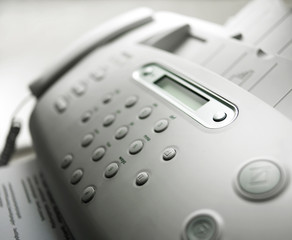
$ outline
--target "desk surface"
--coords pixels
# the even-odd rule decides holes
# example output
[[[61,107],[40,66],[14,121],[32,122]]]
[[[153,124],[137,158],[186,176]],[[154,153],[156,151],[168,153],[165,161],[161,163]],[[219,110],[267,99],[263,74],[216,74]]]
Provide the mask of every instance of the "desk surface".
[[[28,93],[27,85],[30,82],[52,63],[65,48],[76,39],[99,24],[119,14],[137,7],[146,6],[156,10],[163,10],[172,11],[186,15],[195,17],[222,24],[244,6],[248,1],[244,0],[230,1],[198,1],[194,0],[184,1],[177,0],[165,1],[148,1],[144,0],[128,1],[51,1],[45,0],[43,1],[1,1],[0,6],[0,99],[2,113],[0,121],[0,149],[2,149],[7,132],[9,127],[11,115],[17,105]],[[23,132],[18,140],[18,146],[24,147],[32,145],[30,139],[27,126],[29,114],[33,104],[20,114],[25,119]],[[291,6],[292,0],[286,2]]]

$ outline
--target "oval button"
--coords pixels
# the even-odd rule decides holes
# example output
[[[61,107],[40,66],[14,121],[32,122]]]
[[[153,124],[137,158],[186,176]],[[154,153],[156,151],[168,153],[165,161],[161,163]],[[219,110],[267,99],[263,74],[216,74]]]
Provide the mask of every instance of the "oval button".
[[[127,135],[128,131],[128,127],[124,126],[123,126],[118,129],[117,130],[115,134],[115,138],[118,140],[122,139],[123,138]]]
[[[136,96],[131,96],[126,99],[125,107],[128,108],[132,107],[137,103],[138,99],[138,97]]]
[[[138,153],[142,150],[143,146],[144,146],[143,141],[139,140],[136,140],[130,144],[129,149],[129,153],[133,155],[133,154],[137,154]]]
[[[93,186],[89,186],[85,188],[82,195],[81,200],[83,203],[87,203],[91,201],[92,200],[94,196],[96,191],[94,187]]]
[[[116,163],[113,163],[109,164],[106,168],[105,172],[105,176],[106,178],[110,178],[114,177],[117,173],[119,169],[119,165]]]
[[[86,134],[83,138],[81,143],[82,147],[86,147],[90,145],[93,141],[94,140],[94,136],[91,132],[90,134]]]
[[[115,115],[114,114],[110,114],[106,116],[103,121],[103,126],[106,127],[107,127],[113,124],[115,120]]]
[[[98,161],[102,159],[105,154],[106,150],[105,147],[99,147],[93,152],[92,159],[94,161]]]
[[[141,110],[139,114],[139,118],[141,119],[144,119],[150,116],[152,112],[152,108],[150,107],[146,107],[142,109]]]
[[[154,131],[158,133],[162,132],[168,128],[168,120],[164,119],[162,119],[156,122],[154,127]]]
[[[67,154],[63,159],[61,163],[61,168],[64,169],[68,168],[71,164],[73,160],[73,155],[71,154]]]
[[[83,175],[83,171],[80,169],[78,169],[74,171],[71,177],[71,184],[75,185],[76,184],[82,179]]]

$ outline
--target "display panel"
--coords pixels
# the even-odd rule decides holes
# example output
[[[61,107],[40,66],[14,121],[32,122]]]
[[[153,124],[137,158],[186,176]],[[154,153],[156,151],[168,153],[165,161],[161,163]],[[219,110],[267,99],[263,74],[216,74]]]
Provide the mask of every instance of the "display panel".
[[[174,80],[165,75],[165,76],[154,82],[154,84],[155,84],[175,98],[193,110],[197,110],[198,109],[202,106],[209,101],[209,100],[199,95],[190,89]]]

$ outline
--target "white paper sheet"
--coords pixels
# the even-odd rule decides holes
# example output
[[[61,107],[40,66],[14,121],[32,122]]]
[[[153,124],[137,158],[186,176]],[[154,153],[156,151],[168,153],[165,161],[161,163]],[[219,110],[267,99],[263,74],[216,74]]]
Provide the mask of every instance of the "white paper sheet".
[[[37,160],[32,160],[30,161],[0,168],[0,239],[11,240],[72,240],[74,239],[62,216],[56,203],[44,178],[42,171],[39,166]]]

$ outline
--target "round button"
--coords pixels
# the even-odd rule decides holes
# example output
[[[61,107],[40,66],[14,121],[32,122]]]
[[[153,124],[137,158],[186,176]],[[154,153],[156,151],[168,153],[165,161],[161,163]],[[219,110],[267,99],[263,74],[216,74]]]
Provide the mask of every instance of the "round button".
[[[144,68],[142,72],[142,73],[144,76],[148,76],[152,74],[154,72],[154,68],[149,66],[149,67]]]
[[[220,122],[226,119],[227,115],[224,111],[219,111],[213,115],[213,120],[216,122]]]
[[[72,88],[74,89],[72,89],[74,94],[78,96],[80,96],[84,94],[86,90],[86,86],[85,83],[82,82],[77,84]]]
[[[107,94],[103,97],[102,102],[105,104],[109,104],[107,103],[111,102],[112,98],[112,94],[110,93],[108,94]]]
[[[93,198],[96,192],[95,188],[93,186],[89,186],[87,187],[83,190],[83,194],[82,195],[81,200],[83,203],[87,203],[91,201]]]
[[[64,169],[68,168],[71,164],[73,160],[73,155],[71,154],[67,154],[63,159],[61,163],[61,168]]]
[[[92,114],[92,112],[90,111],[86,111],[81,117],[81,121],[84,123],[88,122],[91,118]]]
[[[176,153],[176,150],[174,148],[170,147],[170,148],[165,149],[163,153],[163,159],[167,161],[168,161],[175,157]]]
[[[158,133],[162,132],[167,129],[168,125],[169,125],[168,120],[164,119],[162,119],[156,122],[154,127],[154,131]]]
[[[146,107],[142,109],[139,113],[139,117],[140,119],[144,119],[148,117],[149,117],[152,112],[152,108],[150,107]]]
[[[214,218],[209,215],[197,215],[199,216],[194,216],[188,223],[185,230],[186,234],[186,239],[189,240],[217,240],[217,224]]]
[[[102,159],[105,154],[106,150],[105,147],[99,147],[93,152],[92,159],[94,161],[98,161]]]
[[[136,184],[137,186],[141,186],[145,184],[149,179],[149,174],[145,172],[142,172],[138,174],[136,178]]]
[[[139,153],[142,149],[144,145],[143,143],[144,142],[140,140],[136,140],[130,144],[129,149],[130,154],[135,154]]]
[[[113,124],[115,120],[115,115],[114,114],[110,114],[106,116],[103,121],[103,126],[106,127],[107,127]]]
[[[86,134],[82,140],[81,145],[83,146],[81,147],[86,147],[90,145],[94,139],[94,136],[91,132],[90,134]]]
[[[272,161],[268,160],[255,160],[248,163],[242,167],[238,173],[237,178],[237,189],[241,195],[250,199],[260,200],[270,198],[278,194],[283,188],[285,184],[285,180],[284,171],[279,165]]]
[[[128,127],[124,126],[123,126],[118,129],[117,130],[115,134],[115,138],[118,140],[124,138],[127,134],[129,130],[128,131]]]
[[[105,172],[105,176],[106,178],[110,178],[114,177],[117,173],[119,169],[119,165],[116,163],[113,163],[109,164],[106,168]]]
[[[105,76],[105,70],[101,68],[100,68],[95,71],[91,73],[91,77],[92,76],[94,80],[99,81],[101,81]]]
[[[74,171],[71,177],[71,184],[75,185],[76,184],[82,179],[83,175],[83,171],[80,169],[78,169]]]
[[[132,107],[137,103],[138,99],[138,97],[136,96],[131,96],[126,99],[125,107],[128,108]]]

